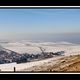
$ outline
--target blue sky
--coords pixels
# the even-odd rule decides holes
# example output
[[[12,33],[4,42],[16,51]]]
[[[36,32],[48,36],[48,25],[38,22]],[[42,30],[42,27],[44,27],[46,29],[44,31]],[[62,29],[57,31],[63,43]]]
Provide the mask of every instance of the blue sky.
[[[8,38],[25,38],[25,36],[27,40],[31,35],[31,37],[35,37],[40,35],[44,35],[43,38],[45,35],[56,34],[74,34],[78,33],[79,35],[80,31],[80,9],[0,9],[0,39],[3,38],[7,39]]]

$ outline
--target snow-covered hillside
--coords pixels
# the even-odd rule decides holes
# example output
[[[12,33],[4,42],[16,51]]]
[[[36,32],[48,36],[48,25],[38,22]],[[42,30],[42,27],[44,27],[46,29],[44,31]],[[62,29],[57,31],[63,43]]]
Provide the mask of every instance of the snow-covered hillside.
[[[23,69],[28,69],[28,68],[40,65],[44,65],[45,63],[53,61],[55,65],[55,63],[58,61],[55,61],[63,56],[59,56],[59,57],[52,58],[38,61],[31,62],[18,64],[16,62],[12,63],[4,64],[0,64],[0,67],[1,71],[14,71],[14,66],[16,69],[16,71],[26,71]],[[26,70],[29,71],[31,70]]]
[[[41,53],[41,51],[39,47],[43,47],[41,48],[45,49],[45,52],[52,52],[65,51],[65,55],[68,56],[69,55],[73,55],[80,54],[80,45],[78,44],[74,44],[67,42],[62,41],[64,42],[33,42],[23,41],[19,41],[17,42],[11,42],[3,44],[1,44],[4,48],[14,51],[20,54],[26,53],[33,54],[37,54]]]
[[[15,52],[15,59],[17,58],[16,55],[19,56],[20,56],[24,53],[33,54],[39,54],[40,53],[41,54],[42,53],[40,49],[40,46],[44,51],[45,52],[51,52],[56,53],[54,52],[64,51],[64,53],[65,51],[64,56],[58,56],[50,58],[46,58],[45,60],[41,59],[43,60],[35,61],[35,60],[32,62],[27,62],[18,64],[16,63],[4,64],[0,64],[0,69],[3,71],[13,71],[13,70],[15,66],[17,71],[18,71],[26,69],[27,71],[31,70],[28,68],[39,65],[44,64],[47,62],[51,62],[51,60],[54,60],[54,65],[56,63],[57,59],[67,56],[80,54],[80,44],[76,44],[65,42],[33,42],[24,41],[20,41],[16,42],[12,42],[4,43],[0,43],[1,47],[0,45],[0,51],[5,51],[4,52],[5,57],[6,57],[6,55],[12,56],[10,57],[7,56],[8,57],[7,60],[10,60],[11,62],[11,59],[14,55],[14,54],[11,54]],[[2,57],[0,58],[3,62],[5,59],[5,58],[4,58]],[[0,53],[1,55],[1,52]],[[10,54],[12,55],[9,55]]]
[[[10,54],[11,52],[11,50],[6,49],[0,45],[0,52],[3,51],[4,51]]]

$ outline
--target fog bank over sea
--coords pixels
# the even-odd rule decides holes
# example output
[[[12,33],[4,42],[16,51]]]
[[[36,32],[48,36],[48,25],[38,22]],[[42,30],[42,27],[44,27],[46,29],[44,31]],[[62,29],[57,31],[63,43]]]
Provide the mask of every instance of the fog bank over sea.
[[[23,35],[18,35],[10,37],[7,37],[3,39],[0,39],[2,41],[6,40],[4,41],[8,40],[11,41],[15,41],[18,40],[16,41],[20,40],[24,40],[34,42],[67,42],[79,44],[80,42],[80,33],[71,33],[67,34],[69,33],[65,34],[66,33],[62,34],[61,33],[59,34],[39,34],[25,35],[27,34]]]

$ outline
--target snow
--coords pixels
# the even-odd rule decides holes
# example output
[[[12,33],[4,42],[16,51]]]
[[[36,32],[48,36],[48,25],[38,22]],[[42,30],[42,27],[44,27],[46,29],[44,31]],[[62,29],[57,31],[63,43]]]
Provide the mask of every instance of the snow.
[[[5,50],[9,53],[10,53],[9,49],[10,50],[20,53],[19,54],[27,53],[32,54],[36,54],[41,53],[41,50],[38,48],[41,47],[45,49],[45,52],[53,52],[64,51],[65,52],[64,55],[67,56],[80,54],[80,44],[75,44],[67,42],[61,41],[63,42],[54,42],[56,43],[52,42],[32,42],[22,41],[18,41],[20,42],[15,42],[1,43],[0,46],[1,44],[0,49],[1,50]],[[14,63],[6,64],[0,64],[0,67],[1,71],[13,71],[14,67],[16,67],[16,70],[19,71],[25,69],[27,69],[33,66],[40,65],[46,62],[48,62],[52,60],[54,60],[54,62],[55,63],[58,58],[65,57],[63,56],[59,56],[59,57],[55,57],[48,59],[39,61],[31,62],[24,63],[18,64]]]
[[[55,65],[57,59],[61,58],[63,56],[58,56],[60,57],[51,58],[44,60],[31,62],[18,64],[16,63],[3,64],[0,64],[0,70],[3,71],[14,71],[14,66],[16,69],[16,71],[24,71],[22,70],[27,69],[34,66],[41,65],[47,62],[51,62],[53,59]],[[31,70],[26,70],[29,71]]]
[[[23,47],[26,45],[18,42],[12,42],[14,43],[9,43],[5,46],[9,46],[16,47],[14,46],[20,47],[24,46]]]
[[[34,54],[35,52],[35,54],[40,53],[41,53],[40,49],[37,47],[18,47],[14,46],[16,47],[5,47],[5,48],[16,52],[21,54],[24,53]]]
[[[52,52],[65,51],[65,56],[73,55],[80,54],[80,45],[78,44],[74,44],[67,42],[61,41],[63,42],[54,42],[56,43],[52,42],[33,42],[21,41],[23,42],[19,41],[20,42],[12,42],[6,43],[2,45],[5,49],[8,49],[19,53],[20,54],[26,53],[33,54],[37,54],[41,53],[41,50],[38,48],[41,47],[45,49],[45,52]],[[0,50],[4,48],[0,47]]]
[[[0,51],[5,49],[0,45]]]

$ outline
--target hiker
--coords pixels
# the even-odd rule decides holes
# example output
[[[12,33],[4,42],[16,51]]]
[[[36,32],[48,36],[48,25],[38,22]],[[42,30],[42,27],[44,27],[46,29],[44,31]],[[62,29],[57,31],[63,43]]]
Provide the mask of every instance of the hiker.
[[[16,69],[14,66],[14,71],[15,73]]]

